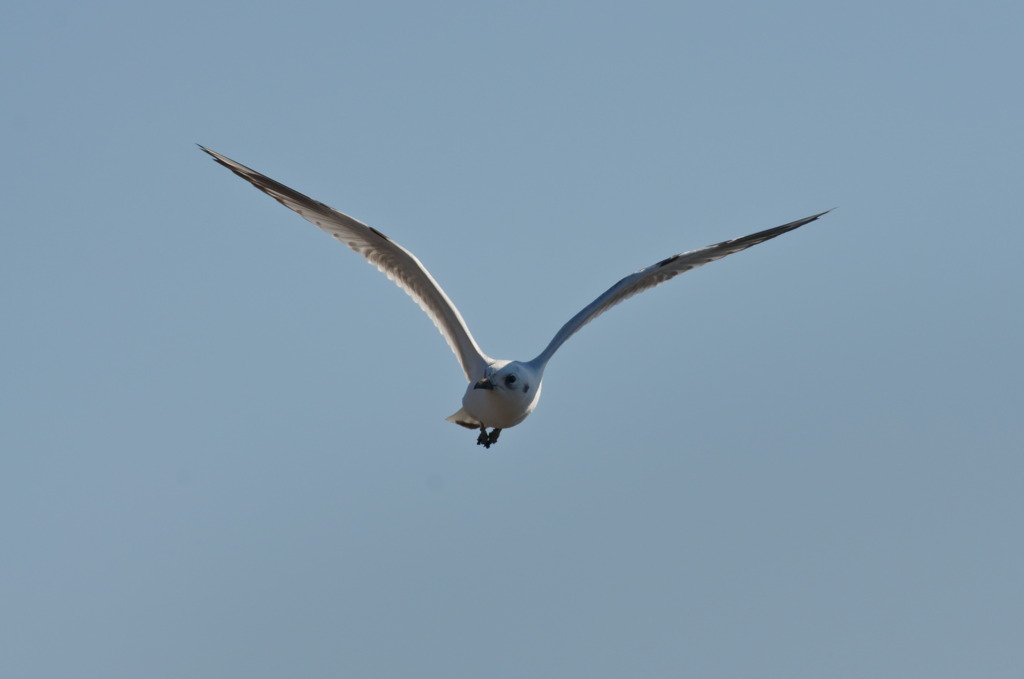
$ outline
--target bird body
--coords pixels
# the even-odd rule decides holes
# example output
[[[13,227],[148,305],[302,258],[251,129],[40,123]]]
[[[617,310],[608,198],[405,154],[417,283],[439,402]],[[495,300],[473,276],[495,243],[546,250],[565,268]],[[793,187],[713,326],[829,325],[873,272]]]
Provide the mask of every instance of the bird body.
[[[462,402],[464,408],[447,420],[466,426],[467,422],[474,428],[484,425],[501,428],[508,428],[520,423],[535,409],[540,396],[543,370],[530,364],[517,361],[496,360],[489,364],[485,378],[468,385]]]
[[[460,410],[446,419],[450,422],[481,431],[476,442],[488,448],[496,442],[501,430],[521,423],[536,408],[540,395],[544,370],[557,349],[582,327],[615,305],[634,295],[667,281],[680,274],[755,245],[814,221],[828,211],[777,227],[669,257],[621,279],[567,322],[538,356],[529,361],[496,360],[483,353],[456,307],[416,257],[380,232],[343,213],[337,211],[224,156],[199,146],[219,163],[363,256],[403,289],[424,310],[447,341],[463,369],[468,382]]]

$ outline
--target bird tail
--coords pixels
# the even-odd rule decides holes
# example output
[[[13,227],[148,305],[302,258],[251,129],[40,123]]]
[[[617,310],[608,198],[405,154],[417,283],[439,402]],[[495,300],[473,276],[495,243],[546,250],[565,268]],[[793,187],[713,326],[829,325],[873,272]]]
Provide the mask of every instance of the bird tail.
[[[471,429],[479,429],[482,424],[479,420],[472,416],[463,408],[452,415],[446,418],[446,421],[457,424],[463,427]]]

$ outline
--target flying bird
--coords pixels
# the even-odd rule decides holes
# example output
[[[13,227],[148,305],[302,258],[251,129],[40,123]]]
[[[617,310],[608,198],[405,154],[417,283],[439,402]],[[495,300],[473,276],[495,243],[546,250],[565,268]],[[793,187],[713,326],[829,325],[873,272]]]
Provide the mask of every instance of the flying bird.
[[[519,424],[536,408],[541,392],[543,374],[549,361],[562,344],[588,323],[618,303],[693,269],[766,241],[814,221],[831,210],[749,235],[671,256],[622,278],[563,325],[540,355],[528,361],[500,360],[489,357],[479,347],[458,310],[427,270],[413,254],[374,228],[200,145],[217,162],[361,255],[405,291],[427,314],[446,340],[459,362],[468,381],[461,408],[446,420],[479,432],[477,444],[488,448],[497,441],[502,430]]]

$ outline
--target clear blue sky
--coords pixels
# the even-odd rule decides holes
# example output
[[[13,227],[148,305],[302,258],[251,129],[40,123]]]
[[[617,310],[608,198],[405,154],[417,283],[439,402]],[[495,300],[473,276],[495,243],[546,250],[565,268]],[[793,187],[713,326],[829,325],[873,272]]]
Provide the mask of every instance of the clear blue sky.
[[[1018,2],[888,2],[853,3],[517,2],[25,3],[6,9],[1,32],[4,217],[0,265],[3,365],[0,381],[0,676],[16,678],[539,677],[1011,677],[1024,675],[1024,432],[1021,226],[1024,7]],[[562,323],[619,277],[669,255],[840,206],[820,222],[682,277],[613,309],[568,342],[548,368],[540,409],[486,453],[469,432],[443,421],[459,407],[464,377],[427,317],[371,266],[204,156],[194,143],[207,145],[373,225],[416,253],[454,299],[487,354],[526,359],[536,355]]]

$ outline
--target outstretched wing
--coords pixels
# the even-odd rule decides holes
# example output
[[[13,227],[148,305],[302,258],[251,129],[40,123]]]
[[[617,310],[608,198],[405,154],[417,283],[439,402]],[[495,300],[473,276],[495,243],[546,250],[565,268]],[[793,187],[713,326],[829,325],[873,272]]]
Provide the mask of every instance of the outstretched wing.
[[[683,273],[776,237],[813,221],[824,215],[827,211],[764,231],[675,255],[623,278],[572,318],[561,328],[542,353],[530,362],[539,365],[545,364],[563,343],[585,325],[615,305],[637,294],[667,281]]]
[[[201,149],[213,157],[216,161],[364,257],[407,293],[427,314],[444,337],[459,361],[469,381],[474,381],[483,377],[489,360],[482,352],[469,331],[460,313],[438,284],[414,255],[378,231],[349,216],[335,210],[226,157],[199,145]]]

